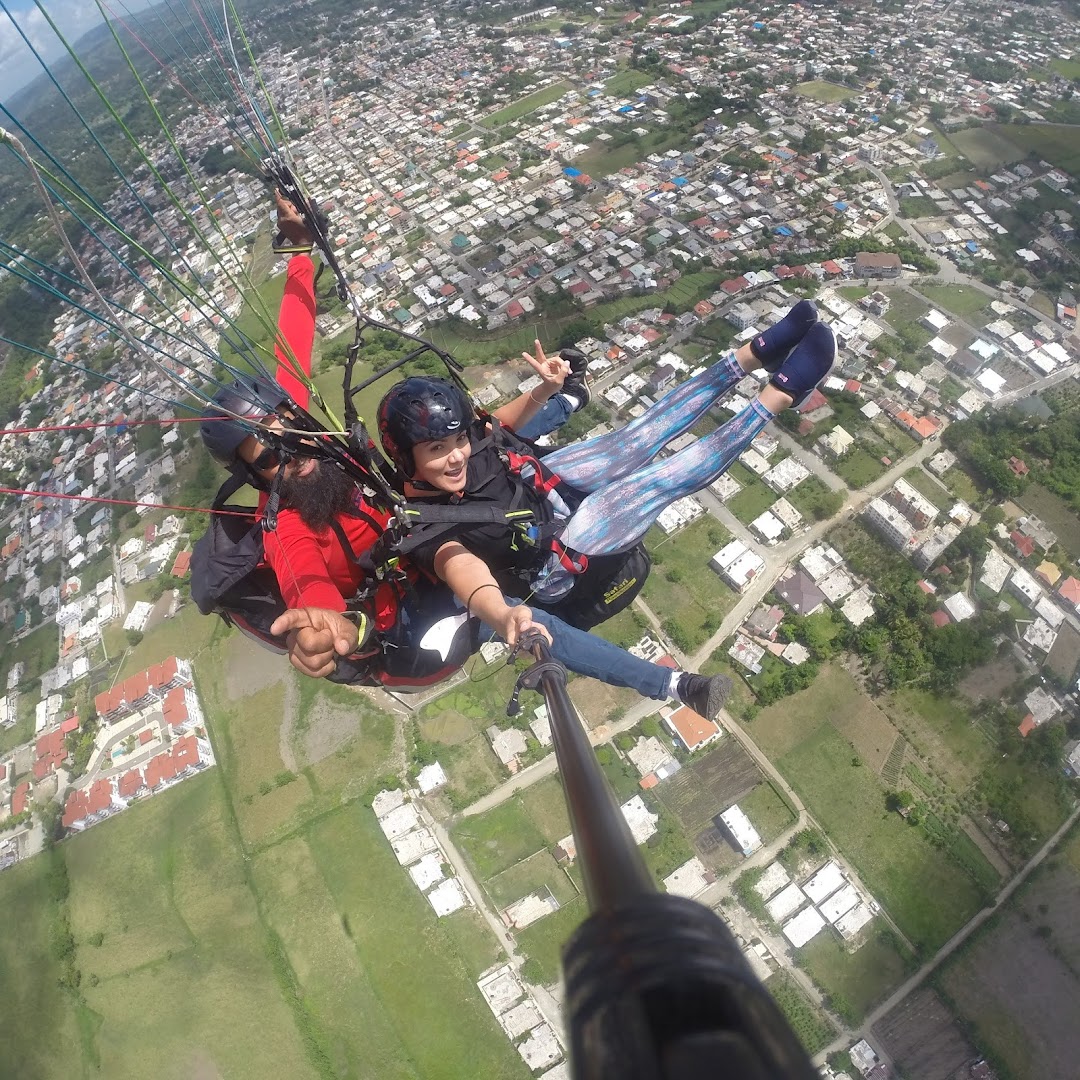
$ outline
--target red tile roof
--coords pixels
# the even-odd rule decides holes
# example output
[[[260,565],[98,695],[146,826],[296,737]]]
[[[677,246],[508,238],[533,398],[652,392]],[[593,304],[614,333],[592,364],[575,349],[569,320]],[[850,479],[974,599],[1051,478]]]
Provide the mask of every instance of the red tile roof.
[[[175,772],[179,773],[186,767],[198,765],[199,761],[198,747],[194,736],[188,736],[177,741],[172,752],[172,758]]]
[[[78,730],[79,726],[79,719],[76,713],[62,721],[60,728],[61,733],[66,735],[67,733]]]
[[[162,711],[164,718],[169,725],[175,727],[187,723],[189,716],[183,687],[176,687],[169,691],[165,696],[162,702]]]
[[[149,728],[145,728],[139,733],[138,740],[140,745],[144,745],[153,739],[153,731]]]
[[[89,788],[88,797],[88,809],[90,813],[98,813],[109,808],[112,802],[113,790],[111,780],[100,778]]]
[[[1018,726],[1018,730],[1022,737],[1026,738],[1028,734],[1035,729],[1037,725],[1034,720],[1033,714],[1029,713],[1024,718],[1020,725]]]
[[[144,786],[144,782],[142,772],[138,769],[133,769],[121,776],[118,782],[118,793],[123,798],[130,798]]]
[[[1034,551],[1034,540],[1030,537],[1024,535],[1017,530],[1010,534],[1010,538],[1019,554],[1024,557],[1030,557]]]
[[[29,793],[31,785],[27,780],[15,787],[12,796],[11,810],[13,816],[20,814],[26,810]]]
[[[86,792],[81,790],[73,790],[68,797],[62,818],[62,823],[65,827],[70,828],[75,823],[84,819],[89,814],[88,799]]]
[[[946,626],[952,621],[948,613],[943,610],[937,610],[930,616],[935,626],[940,628]]]
[[[1074,577],[1068,577],[1058,586],[1057,593],[1068,602],[1075,605],[1080,603],[1080,580]]]
[[[720,729],[714,722],[703,717],[685,705],[670,714],[668,720],[678,733],[685,746],[691,751],[717,734]]]

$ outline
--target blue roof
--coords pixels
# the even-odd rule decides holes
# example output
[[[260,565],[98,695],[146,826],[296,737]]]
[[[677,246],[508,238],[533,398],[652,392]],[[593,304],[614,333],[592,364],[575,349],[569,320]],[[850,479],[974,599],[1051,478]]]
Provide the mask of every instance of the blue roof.
[[[672,182],[678,187],[685,186],[688,182],[686,177],[679,176],[672,178]]]
[[[835,209],[842,212],[848,208],[847,204],[841,201],[838,201],[833,204]]]
[[[564,174],[572,178],[582,176],[582,170],[568,166],[563,169]]]
[[[793,236],[793,230],[789,227],[785,225],[781,225],[774,230],[775,234],[786,237]]]
[[[621,114],[627,114],[634,111],[635,105],[626,105],[619,108],[617,112]]]
[[[753,29],[758,30],[765,28],[765,23],[758,21],[753,24]]]
[[[973,254],[979,251],[978,244],[974,241],[968,241],[965,245],[967,251]]]

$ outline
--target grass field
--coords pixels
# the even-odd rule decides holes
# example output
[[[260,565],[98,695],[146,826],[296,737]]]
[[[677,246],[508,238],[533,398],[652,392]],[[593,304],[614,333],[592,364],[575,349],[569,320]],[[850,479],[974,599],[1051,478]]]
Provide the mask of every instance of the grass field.
[[[516,934],[519,949],[539,967],[538,981],[544,986],[558,982],[561,971],[561,950],[572,933],[588,914],[587,906],[584,897],[580,897],[564,906],[558,911],[539,920]],[[476,1072],[462,1075],[477,1075]]]
[[[555,776],[547,778],[531,785],[522,791],[520,797],[524,808],[541,834],[546,845],[552,846],[570,834],[571,830],[560,779]]]
[[[1031,124],[989,125],[996,134],[1013,144],[1024,154],[1033,152],[1043,159],[1075,177],[1080,176],[1080,127],[1068,124]]]
[[[462,819],[452,830],[452,837],[456,845],[465,855],[477,876],[482,880],[491,878],[545,847],[545,839],[517,796],[482,814]]]
[[[953,133],[949,136],[952,143],[976,168],[993,170],[1026,157],[1025,151],[1017,146],[1011,139],[1004,137],[995,130],[993,126],[969,128]]]
[[[948,491],[935,479],[928,473],[920,467],[913,467],[904,474],[904,479],[929,500],[940,510],[947,510],[952,506],[954,501]]]
[[[796,821],[795,814],[782,795],[769,780],[765,780],[749,794],[740,800],[739,805],[766,844],[770,843]]]
[[[722,525],[706,515],[668,539],[655,527],[646,536],[646,546],[653,558],[654,565],[642,593],[643,599],[662,621],[673,619],[682,627],[691,651],[703,644],[737,601],[737,597],[709,567],[709,559],[731,539]]]
[[[560,99],[570,88],[567,84],[557,83],[534,92],[493,113],[489,114],[480,120],[480,126],[491,129],[521,118],[541,107]]]
[[[569,902],[577,897],[578,890],[572,881],[557,863],[549,851],[541,850],[502,872],[488,879],[484,884],[494,906],[500,910],[533,892],[549,890],[561,905]]]
[[[831,463],[832,470],[851,488],[859,489],[880,478],[888,469],[881,459],[860,446],[855,446],[843,456]]]
[[[1070,58],[1056,57],[1050,61],[1049,66],[1053,71],[1067,79],[1075,79],[1080,78],[1080,54]]]
[[[1059,544],[1074,558],[1080,558],[1080,518],[1064,499],[1037,483],[1030,483],[1022,495],[1017,500],[1024,510],[1041,518],[1057,535]]]
[[[937,216],[939,212],[936,202],[925,196],[908,196],[899,199],[899,206],[901,215],[906,218],[920,218]]]
[[[845,952],[836,933],[821,932],[808,944],[796,952],[798,962],[828,997],[831,1008],[848,1023],[855,1024],[890,990],[903,980],[911,962],[891,933],[879,931],[853,953]]]
[[[6,1068],[23,1080],[51,1080],[56,1077],[85,1075],[84,1071],[93,1061],[93,1047],[87,1055],[81,1051],[79,1007],[74,997],[58,984],[62,969],[49,948],[56,909],[46,882],[47,860],[42,856],[14,866],[0,874],[0,910],[4,910],[6,933],[0,934],[0,991],[4,1005],[4,1022],[0,1026],[0,1059]]]
[[[856,92],[852,89],[818,79],[798,84],[795,88],[797,93],[817,101],[826,102],[837,102],[848,99]]]
[[[609,146],[603,141],[594,141],[586,152],[575,159],[574,165],[591,176],[605,176],[643,160],[651,154],[662,154],[671,149],[685,149],[689,143],[689,137],[681,132],[658,127],[645,136],[617,146]]]
[[[870,892],[885,907],[908,938],[930,952],[939,947],[981,907],[979,891],[962,870],[931,843],[925,834],[884,809],[885,788],[868,768],[854,764],[850,744],[829,724],[779,760],[778,766],[805,801],[825,831],[851,861]]]
[[[918,287],[918,291],[929,300],[934,307],[940,310],[951,313],[968,320],[986,309],[990,302],[990,298],[978,289],[954,285],[939,285],[925,284]]]
[[[788,973],[779,971],[766,980],[765,985],[809,1054],[813,1055],[831,1042],[835,1034],[833,1026],[828,1019]]]
[[[615,97],[629,97],[634,95],[636,91],[654,81],[654,77],[648,73],[632,69],[625,69],[606,81],[604,87],[605,93]]]
[[[858,742],[879,727],[882,750],[888,734],[879,711],[843,670],[832,666],[821,673],[810,688],[762,711],[752,724],[753,737],[778,766],[833,841],[852,862],[873,896],[886,908],[906,935],[929,950],[938,946],[980,907],[978,890],[958,865],[932,845],[925,833],[885,810],[885,789],[867,760],[873,748],[868,746],[857,754]]]

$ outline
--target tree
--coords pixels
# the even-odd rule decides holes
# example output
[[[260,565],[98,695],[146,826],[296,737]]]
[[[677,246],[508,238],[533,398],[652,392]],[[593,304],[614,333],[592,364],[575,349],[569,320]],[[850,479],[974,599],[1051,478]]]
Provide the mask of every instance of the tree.
[[[138,646],[143,639],[144,635],[141,631],[131,629],[126,630],[126,636],[129,646],[134,647]]]

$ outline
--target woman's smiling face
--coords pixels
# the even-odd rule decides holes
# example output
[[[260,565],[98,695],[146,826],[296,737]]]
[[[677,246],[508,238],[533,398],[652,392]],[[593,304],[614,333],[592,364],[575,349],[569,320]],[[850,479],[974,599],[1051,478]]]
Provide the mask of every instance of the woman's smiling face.
[[[465,489],[468,463],[471,452],[471,446],[468,431],[463,431],[439,439],[417,443],[413,448],[415,470],[413,480],[424,483],[438,490],[451,494],[460,494]]]

